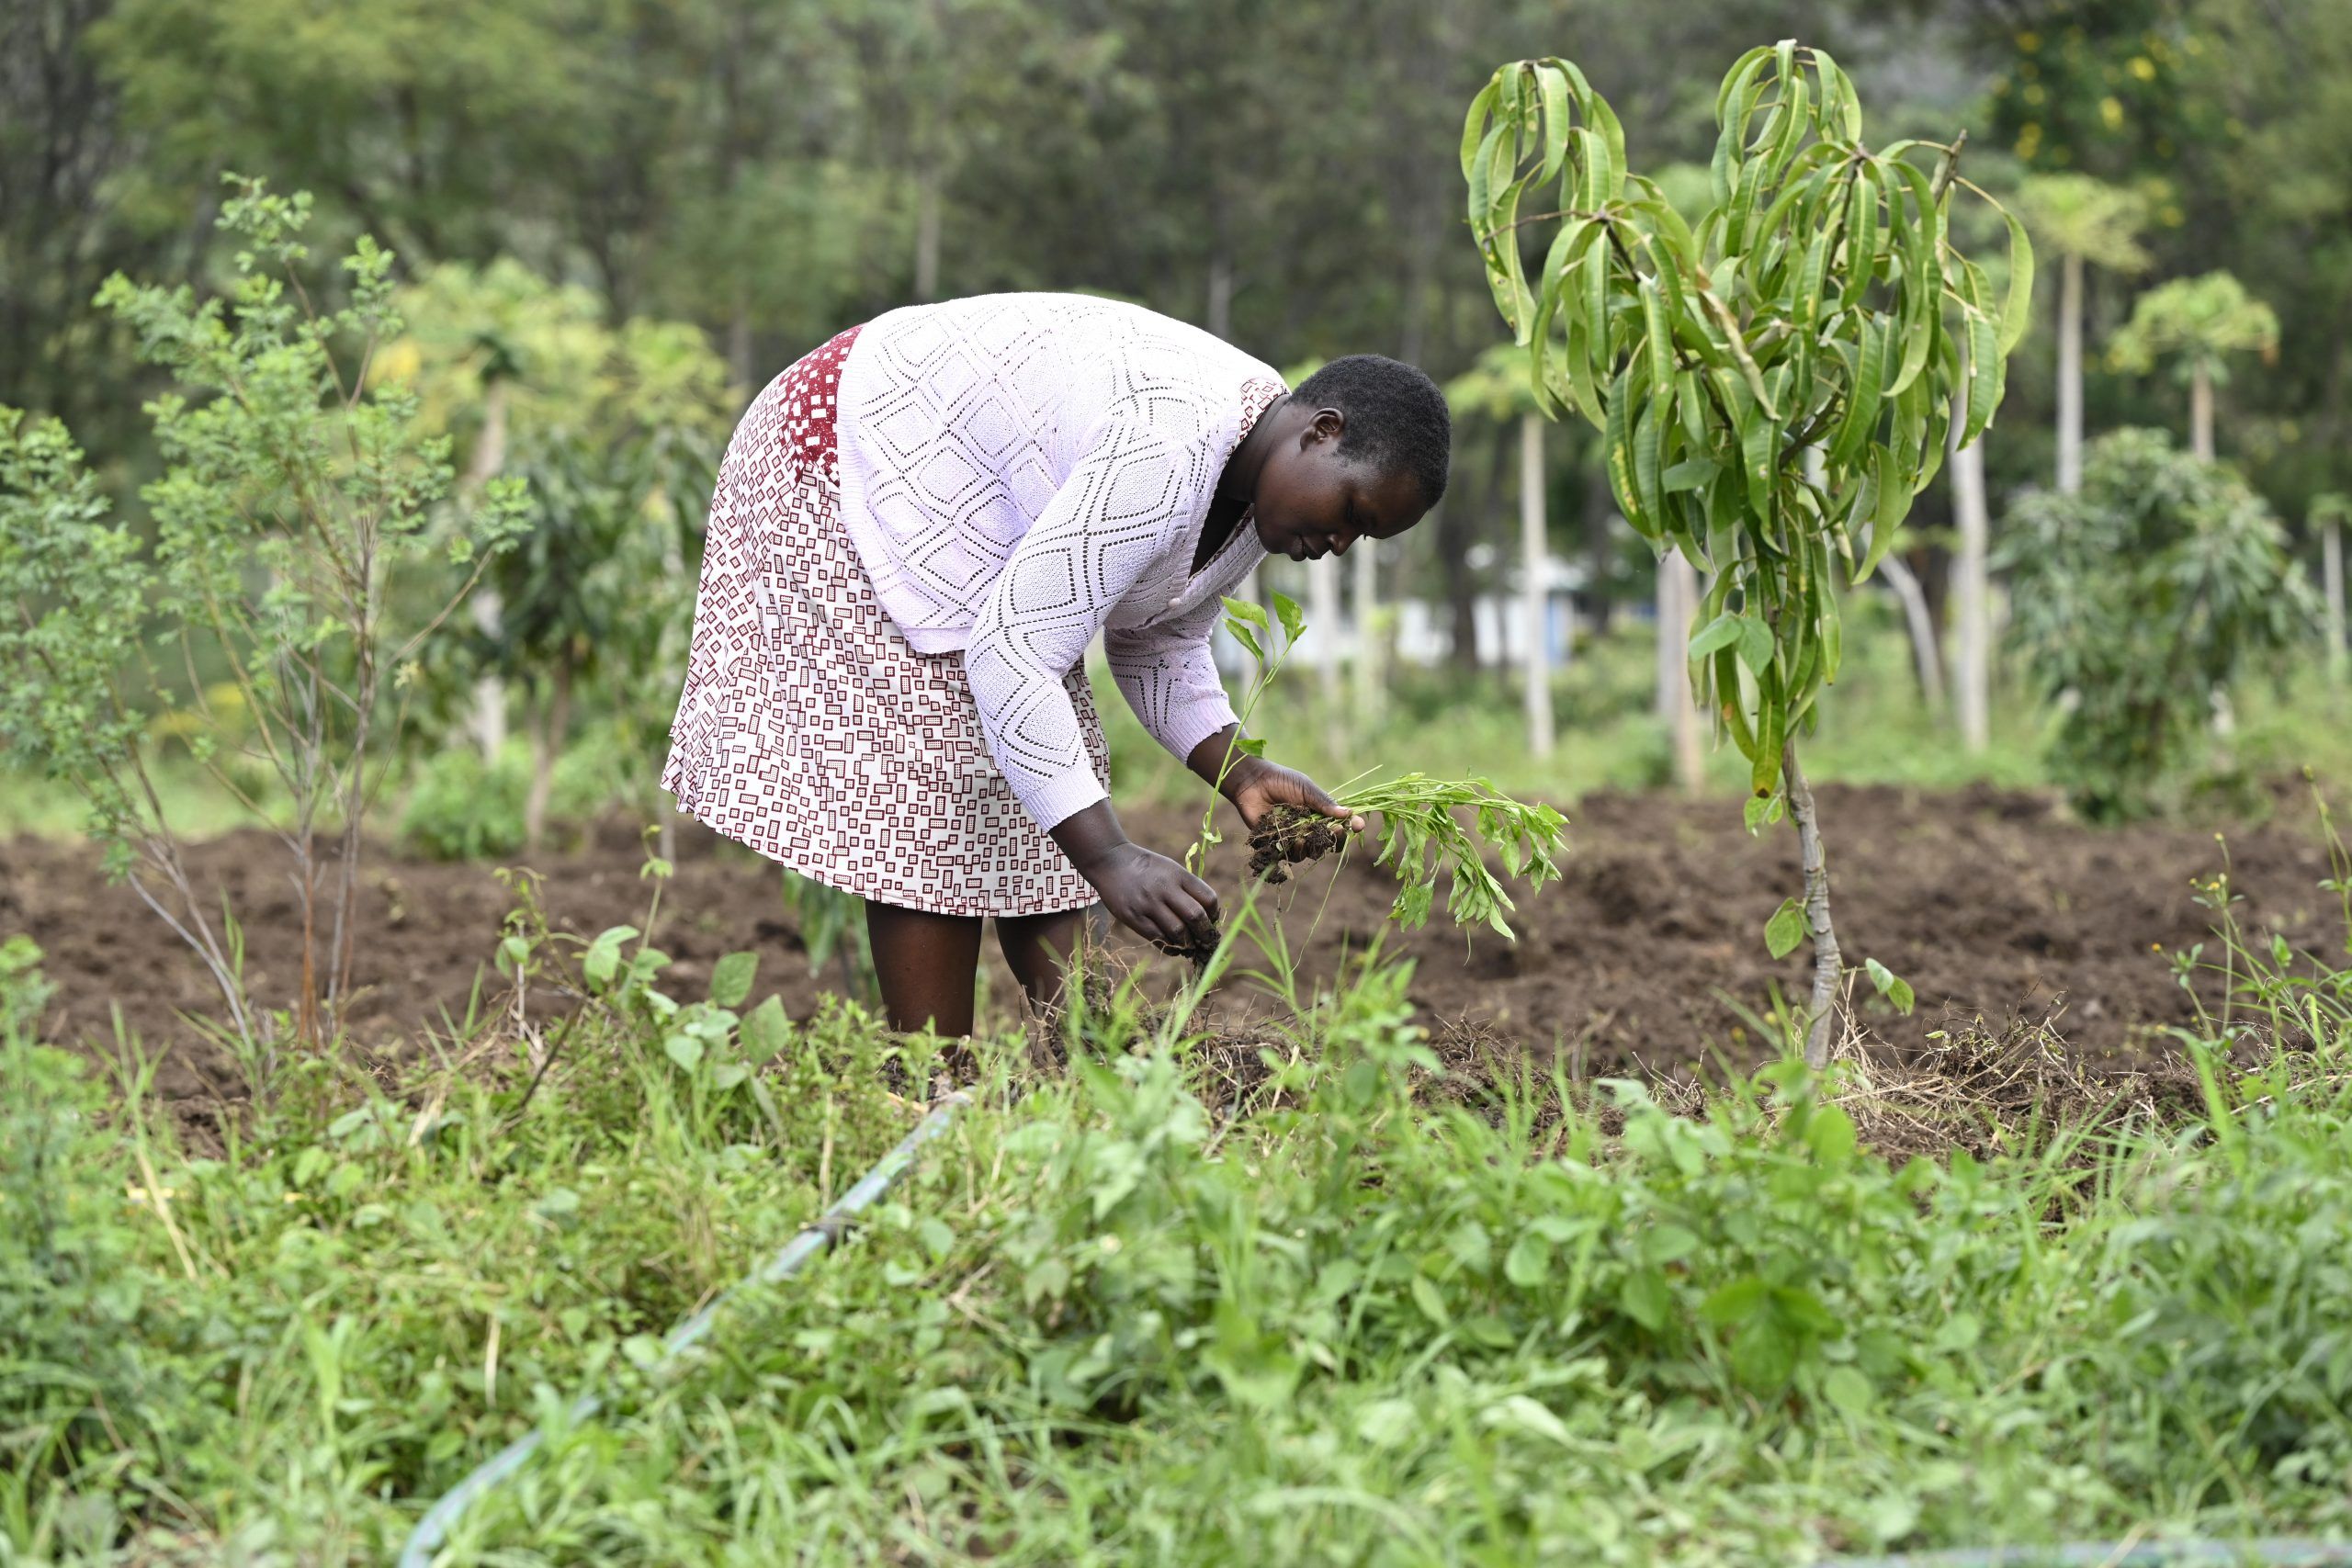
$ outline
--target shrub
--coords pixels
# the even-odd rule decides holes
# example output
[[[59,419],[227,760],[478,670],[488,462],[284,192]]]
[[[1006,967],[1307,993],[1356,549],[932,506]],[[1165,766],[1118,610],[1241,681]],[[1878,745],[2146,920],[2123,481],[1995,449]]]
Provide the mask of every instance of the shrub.
[[[2052,771],[2086,815],[2109,820],[2164,809],[2199,770],[2200,739],[2209,736],[2217,695],[2248,673],[2283,668],[2282,655],[2309,639],[2317,616],[2314,596],[2289,553],[2283,530],[2262,500],[2233,472],[2177,451],[2159,431],[2124,429],[2091,445],[2081,492],[2033,494],[2018,506],[1996,562],[2011,574],[2017,639],[2034,682],[2064,708],[2050,752]]]

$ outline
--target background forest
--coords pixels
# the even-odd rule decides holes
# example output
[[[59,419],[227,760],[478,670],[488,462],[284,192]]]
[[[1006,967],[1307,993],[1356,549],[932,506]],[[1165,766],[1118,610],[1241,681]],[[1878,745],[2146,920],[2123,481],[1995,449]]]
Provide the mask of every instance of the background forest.
[[[2224,268],[2288,327],[2260,355],[2233,355],[2219,400],[2220,446],[2298,533],[2314,497],[2341,483],[2352,321],[2352,156],[2336,133],[2352,87],[2352,13],[2325,0],[1956,0],[1863,5],[1522,5],[1040,4],[1023,0],[783,3],[411,0],[325,7],[284,0],[24,0],[0,25],[0,403],[62,416],[121,495],[154,468],[137,403],[150,390],[121,323],[91,305],[106,276],[218,276],[230,243],[213,231],[227,170],[313,194],[321,256],[364,229],[393,251],[401,280],[507,263],[550,292],[508,312],[567,310],[615,334],[639,321],[691,323],[724,376],[702,392],[707,434],[722,434],[751,391],[830,333],[903,301],[1012,288],[1105,290],[1204,324],[1283,367],[1360,349],[1399,355],[1447,382],[1472,369],[1498,333],[1463,222],[1453,147],[1463,106],[1497,61],[1557,50],[1603,82],[1648,164],[1705,159],[1713,76],[1686,62],[1729,59],[1749,39],[1794,33],[1832,49],[1860,85],[1880,137],[1964,124],[1973,175],[2005,197],[2035,174],[2095,175],[2122,207],[2109,229],[2043,204],[2044,320],[2056,320],[2060,256],[2084,254],[2085,425],[2187,428],[2188,393],[2167,362],[2128,372],[2106,350],[2143,288]],[[1477,662],[1473,602],[1515,555],[1516,430],[1468,408],[1452,505],[1380,563],[1436,606],[1436,633],[1464,667]],[[1584,562],[1576,594],[1589,627],[1652,593],[1645,557],[1618,525],[1589,441],[1555,440],[1544,468],[1553,547]],[[1984,462],[1993,513],[2055,472],[2059,333],[2037,330],[2023,345]],[[587,383],[480,345],[481,300],[458,299],[441,315],[483,386],[511,375],[552,420],[577,421]],[[1948,620],[1951,500],[1940,484],[1915,511],[1905,551],[1939,626]],[[479,400],[444,412],[465,447],[481,429]]]

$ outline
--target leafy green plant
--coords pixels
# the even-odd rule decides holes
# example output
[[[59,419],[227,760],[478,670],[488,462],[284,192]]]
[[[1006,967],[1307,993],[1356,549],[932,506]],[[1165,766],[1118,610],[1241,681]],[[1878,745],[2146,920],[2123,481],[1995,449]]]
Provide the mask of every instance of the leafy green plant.
[[[2162,808],[2195,761],[2196,743],[2209,732],[2215,694],[2253,671],[2278,667],[2283,655],[2309,640],[2318,615],[2311,586],[2291,558],[2282,527],[2259,497],[2231,471],[2177,451],[2160,432],[2125,429],[2090,445],[2082,491],[2073,495],[2035,493],[2018,505],[1999,559],[2011,577],[2016,639],[2036,685],[2063,703],[2051,750],[2051,769],[2086,814],[2105,819],[2141,816]]]
[[[261,1031],[243,993],[240,953],[190,885],[140,739],[157,713],[185,700],[198,716],[188,750],[221,787],[280,838],[292,857],[303,932],[296,1032],[308,1043],[324,1039],[350,987],[364,818],[384,779],[405,705],[392,701],[410,665],[512,536],[522,508],[519,481],[493,483],[478,506],[452,515],[438,506],[450,486],[447,444],[423,432],[413,394],[367,384],[369,356],[400,325],[392,304],[391,255],[363,236],[343,262],[346,304],[317,304],[303,276],[308,196],[275,197],[258,181],[238,179],[220,225],[241,243],[229,295],[202,300],[189,288],[109,279],[98,299],[129,324],[144,359],[169,373],[177,389],[148,405],[165,470],[141,491],[155,524],[152,554],[123,525],[105,526],[106,506],[62,428],[0,413],[0,600],[10,611],[0,637],[0,737],[84,794],[109,863],[199,953],[246,1043]],[[401,565],[437,551],[465,574],[409,615],[390,591]],[[216,734],[199,663],[221,667],[241,701]],[[262,767],[280,800],[252,790],[244,762]]]
[[[2196,277],[2174,279],[2137,297],[2131,321],[2110,340],[2109,357],[2118,367],[2145,374],[2161,359],[2171,359],[2190,391],[2189,429],[2191,455],[2207,461],[2215,460],[2215,389],[2229,380],[2228,355],[2257,351],[2267,363],[2277,358],[2279,327],[2276,313],[2225,270]]]
[[[453,264],[434,268],[399,298],[411,329],[387,348],[377,375],[417,392],[430,427],[469,434],[469,474],[519,476],[527,496],[516,544],[490,565],[475,631],[445,643],[436,676],[494,699],[509,682],[528,692],[531,770],[522,808],[526,848],[540,847],[581,686],[594,682],[605,712],[626,730],[612,783],[668,821],[656,776],[684,669],[695,582],[692,558],[734,400],[722,366],[697,327],[641,318],[608,328],[596,298],[582,288],[550,286],[509,259],[479,271]]]
[[[1460,150],[1471,225],[1497,305],[1526,354],[1529,380],[1548,416],[1579,415],[1601,432],[1606,468],[1621,512],[1659,555],[1679,550],[1708,581],[1690,646],[1696,687],[1752,768],[1751,829],[1787,814],[1800,835],[1805,888],[1770,929],[1776,955],[1809,930],[1815,965],[1805,1052],[1822,1063],[1843,964],[1831,917],[1826,852],[1797,750],[1844,655],[1838,586],[1870,577],[1946,453],[1946,409],[1962,446],[1981,436],[2002,399],[2005,359],[2029,324],[2033,255],[2023,227],[2011,217],[2007,295],[1951,244],[1950,203],[1955,187],[1992,199],[1956,172],[1965,136],[1947,144],[1905,140],[1870,148],[1854,87],[1826,51],[1786,41],[1748,51],[1721,81],[1708,208],[1690,223],[1653,179],[1630,173],[1619,118],[1572,62],[1547,58],[1504,65],[1471,104]],[[1549,245],[1522,250],[1550,224]],[[1932,174],[1912,159],[1935,152]]]
[[[1492,852],[1501,861],[1506,875],[1524,878],[1532,891],[1560,876],[1555,855],[1561,847],[1566,818],[1552,807],[1512,800],[1484,779],[1447,781],[1415,773],[1377,783],[1351,782],[1332,792],[1338,805],[1381,818],[1381,842],[1375,863],[1389,869],[1401,885],[1389,917],[1409,930],[1425,924],[1433,908],[1439,876],[1448,878],[1447,913],[1458,926],[1487,925],[1508,940],[1516,940],[1504,914],[1515,906],[1502,882],[1484,864],[1483,854]],[[1305,614],[1294,600],[1274,592],[1272,617],[1264,605],[1227,597],[1225,628],[1251,654],[1256,670],[1238,710],[1245,727],[1306,627]],[[1251,872],[1282,881],[1285,861],[1346,852],[1349,835],[1334,829],[1330,820],[1294,807],[1276,807],[1250,833]],[[1187,854],[1187,865],[1198,873],[1208,844],[1217,841],[1213,807],[1204,811],[1200,837]],[[1265,740],[1238,736],[1220,768],[1221,779],[1239,754],[1263,756]],[[1466,829],[1456,813],[1473,816]]]

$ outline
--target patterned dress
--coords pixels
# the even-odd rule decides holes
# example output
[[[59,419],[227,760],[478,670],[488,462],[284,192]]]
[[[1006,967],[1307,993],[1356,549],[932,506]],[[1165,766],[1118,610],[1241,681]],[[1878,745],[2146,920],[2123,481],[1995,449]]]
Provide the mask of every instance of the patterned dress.
[[[1131,601],[1035,617],[1054,635],[1023,635],[1022,598],[1012,565],[1044,558],[1042,534],[1024,558],[1014,539],[989,581],[976,582],[965,627],[918,625],[918,635],[944,651],[920,651],[876,591],[871,537],[862,552],[842,504],[842,375],[860,336],[892,321],[845,331],[780,374],[757,397],[729,440],[710,507],[687,673],[662,782],[684,812],[805,876],[877,903],[957,916],[1030,915],[1084,908],[1098,897],[1047,835],[1046,823],[1108,791],[1108,752],[1080,652],[1094,630],[1104,631],[1123,689],[1161,740],[1176,750],[1230,721],[1221,691],[1206,705],[1198,693],[1218,598],[1263,557],[1247,516],[1201,573],[1189,572],[1198,514],[1155,523],[1158,557],[1183,550],[1182,583],[1154,621],[1138,622]],[[1212,439],[1210,485],[1234,445],[1284,389],[1267,373],[1237,389],[1238,412]],[[1021,750],[1042,712],[1069,759],[1035,761]],[[989,670],[987,711],[975,696],[973,665]],[[1166,694],[1189,685],[1193,704],[1178,717]],[[1179,497],[1177,510],[1198,513],[1205,500]]]

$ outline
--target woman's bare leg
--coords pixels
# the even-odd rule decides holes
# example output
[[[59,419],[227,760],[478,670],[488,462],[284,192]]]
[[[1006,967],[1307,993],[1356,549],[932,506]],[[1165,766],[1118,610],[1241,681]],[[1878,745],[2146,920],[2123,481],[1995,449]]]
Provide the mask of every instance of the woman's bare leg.
[[[942,1036],[969,1035],[973,1025],[975,985],[982,922],[979,919],[918,911],[867,900],[867,928],[888,1026],[896,1032],[915,1032],[928,1027]]]
[[[1091,908],[1028,917],[999,917],[996,931],[1002,954],[1034,1008],[1042,1010],[1059,1000],[1067,967],[1083,943]]]

